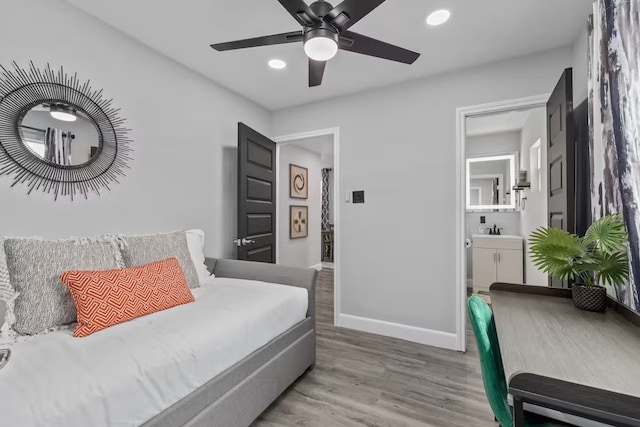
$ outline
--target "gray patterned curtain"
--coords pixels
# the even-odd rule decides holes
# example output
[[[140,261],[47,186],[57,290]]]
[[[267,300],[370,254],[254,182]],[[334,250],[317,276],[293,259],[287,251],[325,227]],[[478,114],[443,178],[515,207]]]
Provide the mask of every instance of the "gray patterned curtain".
[[[44,158],[56,164],[66,166],[71,165],[71,144],[72,136],[71,132],[63,132],[62,130],[55,128],[47,128],[45,132],[44,141],[45,150],[44,154]]]
[[[329,198],[330,191],[329,187],[330,183],[329,180],[330,172],[333,170],[330,168],[323,168],[322,171],[322,207],[321,214],[322,230],[328,230],[329,227],[330,196]]]
[[[594,220],[610,213],[621,212],[624,216],[629,231],[631,271],[631,283],[616,290],[618,300],[640,312],[639,290],[640,286],[640,169],[640,110],[640,30],[640,0],[598,0],[594,6],[594,13],[589,23],[589,112],[591,171],[591,194],[592,216]]]

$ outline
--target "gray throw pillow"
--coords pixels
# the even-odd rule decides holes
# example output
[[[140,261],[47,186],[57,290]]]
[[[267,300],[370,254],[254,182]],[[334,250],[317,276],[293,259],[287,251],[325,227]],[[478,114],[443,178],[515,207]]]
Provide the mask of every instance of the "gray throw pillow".
[[[0,303],[4,303],[5,308],[3,316],[0,316],[0,332],[2,333],[9,332],[14,322],[14,315],[13,313],[14,303],[16,295],[14,290],[10,283],[9,274],[6,263],[6,258],[4,250],[4,240],[0,238]]]
[[[11,238],[5,240],[4,245],[7,266],[11,285],[18,294],[14,308],[15,322],[13,327],[16,332],[29,335],[43,332],[51,328],[62,326],[76,321],[76,310],[70,291],[58,277],[64,272],[71,270],[105,270],[123,268],[124,264],[115,238],[108,236],[101,236],[96,238],[53,241]]]
[[[176,232],[155,234],[149,235],[139,235],[123,236],[125,244],[121,247],[124,260],[127,267],[140,266],[174,257],[178,260],[186,278],[189,288],[197,288],[200,284],[197,271],[191,257],[188,247],[186,234],[185,230]]]

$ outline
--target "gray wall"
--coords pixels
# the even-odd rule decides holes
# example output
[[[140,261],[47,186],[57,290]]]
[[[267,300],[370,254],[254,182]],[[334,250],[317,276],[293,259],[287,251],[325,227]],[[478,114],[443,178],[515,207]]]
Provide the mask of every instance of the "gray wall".
[[[103,88],[105,96],[114,98],[114,105],[121,107],[135,142],[131,169],[123,182],[98,197],[70,202],[64,199],[54,202],[52,196],[34,192],[28,197],[24,186],[10,188],[7,176],[0,179],[0,235],[41,236],[50,238],[91,235],[102,232],[140,233],[196,227],[204,229],[207,234],[206,254],[210,256],[232,256],[235,234],[237,122],[242,121],[270,135],[270,114],[256,105],[174,62],[60,0],[3,1],[2,14],[6,18],[0,28],[0,63],[8,67],[13,59],[25,67],[30,59],[42,68],[47,62],[91,81],[95,88]]]
[[[573,77],[573,93],[574,107],[578,105],[583,101],[587,99],[588,91],[588,38],[587,25],[586,22],[583,30],[582,30],[572,47]]]
[[[280,238],[279,255],[278,263],[281,264],[302,267],[310,267],[321,263],[321,167],[320,154],[294,145],[282,144],[280,148],[280,158],[278,175],[280,196],[279,204],[278,233]],[[289,164],[306,167],[308,171],[308,200],[289,198]],[[307,238],[289,239],[290,205],[299,205],[308,206],[309,215],[308,220],[309,234]]]
[[[529,172],[531,178],[530,153],[530,148],[539,138],[541,142],[541,154],[542,160],[541,189],[537,190],[533,189],[523,191],[523,197],[527,197],[525,209],[520,212],[521,221],[519,234],[525,238],[525,275],[525,283],[532,285],[548,285],[547,276],[535,267],[528,253],[528,235],[537,228],[548,224],[547,213],[547,204],[548,192],[547,185],[546,150],[547,144],[546,121],[546,108],[539,108],[532,111],[521,132],[521,167]]]
[[[512,132],[505,132],[483,135],[467,136],[467,143],[466,150],[467,158],[495,154],[502,154],[520,151],[520,131],[514,131]]]
[[[361,205],[348,204],[339,196],[340,209],[341,299],[342,313],[455,334],[456,251],[462,243],[455,240],[456,221],[455,148],[456,108],[466,106],[551,92],[564,68],[572,64],[571,49],[567,47],[527,57],[456,72],[276,112],[273,121],[275,136],[340,126],[340,194],[355,190],[366,190],[366,203]]]

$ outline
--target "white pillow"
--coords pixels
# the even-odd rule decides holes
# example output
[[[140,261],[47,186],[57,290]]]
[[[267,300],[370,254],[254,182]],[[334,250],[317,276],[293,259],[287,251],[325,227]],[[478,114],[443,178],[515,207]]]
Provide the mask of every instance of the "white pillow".
[[[203,230],[198,229],[186,230],[187,243],[189,252],[197,273],[200,283],[201,283],[213,274],[209,272],[205,264],[204,245],[204,239],[205,235]]]

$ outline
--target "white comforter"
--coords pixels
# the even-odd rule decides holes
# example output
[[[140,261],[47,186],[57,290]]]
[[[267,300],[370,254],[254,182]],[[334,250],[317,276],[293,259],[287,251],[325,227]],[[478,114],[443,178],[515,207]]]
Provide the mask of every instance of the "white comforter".
[[[218,278],[211,278],[199,289],[194,290],[195,302],[153,314],[111,327],[85,338],[73,338],[71,330],[59,331],[14,344],[10,361],[0,372],[0,424],[4,426],[65,426],[136,426],[148,420],[305,318],[308,304],[306,289],[252,281]]]

